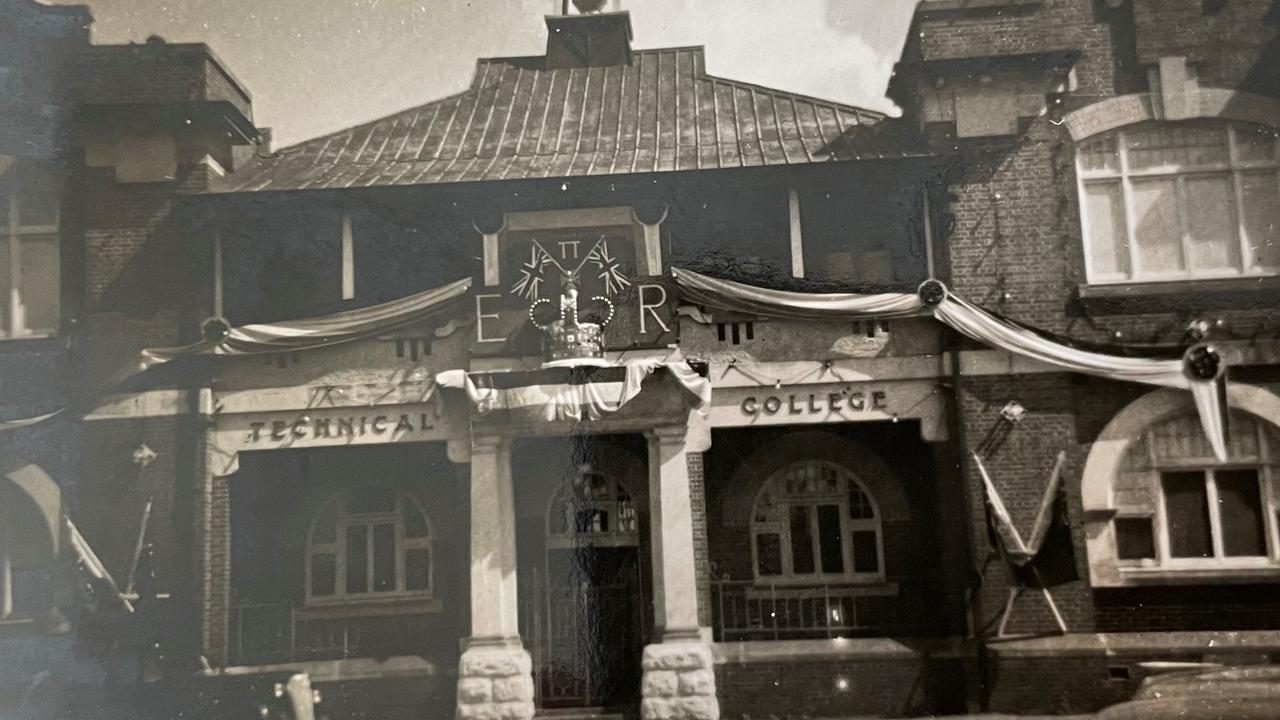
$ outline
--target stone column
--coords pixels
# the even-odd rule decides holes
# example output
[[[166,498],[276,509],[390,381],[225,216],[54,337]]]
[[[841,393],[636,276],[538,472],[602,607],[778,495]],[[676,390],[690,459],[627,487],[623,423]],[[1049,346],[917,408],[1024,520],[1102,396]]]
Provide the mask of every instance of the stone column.
[[[648,434],[651,544],[654,572],[655,642],[645,648],[642,660],[643,673],[641,715],[644,720],[717,720],[720,714],[715,688],[714,667],[709,641],[710,629],[698,626],[697,589],[693,519],[687,452],[700,452],[707,448],[690,446],[686,426],[658,428]]]
[[[528,720],[534,713],[531,659],[519,638],[514,504],[509,445],[497,437],[477,437],[472,444],[470,455],[470,557],[471,633],[460,661],[456,719],[461,720]]]

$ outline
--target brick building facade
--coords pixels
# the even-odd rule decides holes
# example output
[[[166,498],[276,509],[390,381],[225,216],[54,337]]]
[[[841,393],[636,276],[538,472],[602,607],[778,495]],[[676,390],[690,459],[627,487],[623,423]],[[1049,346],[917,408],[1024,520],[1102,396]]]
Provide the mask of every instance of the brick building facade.
[[[250,94],[204,45],[89,46],[86,13],[23,2],[8,11],[51,31],[39,61],[22,96],[62,112],[0,122],[9,257],[53,233],[59,250],[47,277],[28,259],[14,277],[0,342],[7,515],[0,647],[102,702],[195,676],[220,683],[303,669],[321,687],[330,717],[525,717],[551,710],[664,718],[1090,711],[1129,696],[1154,661],[1269,663],[1280,650],[1280,490],[1270,453],[1280,450],[1275,304],[1280,237],[1276,3],[1269,0],[923,0],[888,88],[902,118],[707,74],[701,48],[633,49],[627,13],[549,16],[546,56],[483,59],[464,93],[275,152],[253,122]],[[729,311],[690,299],[672,267],[793,293],[911,293],[934,277],[956,295],[1064,343],[1117,355],[1167,354],[1210,341],[1228,365],[1228,461],[1213,457],[1188,392],[1075,374],[968,339],[926,314],[840,319]],[[1062,497],[1032,579],[1006,562],[990,524],[984,470],[1021,533],[1031,529],[1059,454]],[[34,677],[0,665],[0,709],[31,701]],[[60,198],[54,222],[22,222],[29,187]],[[109,680],[66,672],[73,643],[92,647]],[[554,306],[586,323],[572,339]]]

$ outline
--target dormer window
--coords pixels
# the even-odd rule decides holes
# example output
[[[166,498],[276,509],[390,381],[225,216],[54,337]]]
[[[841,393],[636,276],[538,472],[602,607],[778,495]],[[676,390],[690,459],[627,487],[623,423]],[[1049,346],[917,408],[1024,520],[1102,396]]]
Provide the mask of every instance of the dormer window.
[[[1094,284],[1268,276],[1280,272],[1280,153],[1276,130],[1257,125],[1197,121],[1193,122],[1138,124],[1082,142],[1077,157],[1088,280]]]
[[[60,270],[59,245],[60,197],[52,180],[42,173],[28,173],[12,169],[0,181],[0,338],[38,337],[56,334],[59,323]]]

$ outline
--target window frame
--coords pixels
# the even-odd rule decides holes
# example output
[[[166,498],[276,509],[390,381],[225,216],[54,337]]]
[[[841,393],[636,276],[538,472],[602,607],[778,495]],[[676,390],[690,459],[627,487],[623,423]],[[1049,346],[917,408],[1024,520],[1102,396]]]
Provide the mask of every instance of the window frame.
[[[1177,122],[1147,122],[1128,126],[1079,141],[1075,149],[1076,178],[1086,279],[1088,283],[1098,285],[1266,277],[1280,274],[1280,265],[1253,265],[1244,212],[1244,176],[1269,175],[1275,179],[1278,199],[1280,203],[1280,135],[1273,131],[1271,160],[1251,161],[1241,159],[1237,134],[1252,124],[1229,121],[1192,121]],[[1238,262],[1234,268],[1198,269],[1191,267],[1192,245],[1187,208],[1187,181],[1198,177],[1224,177],[1229,181],[1232,204],[1228,209]],[[1135,235],[1134,180],[1173,179],[1181,254],[1185,269],[1144,272],[1140,269],[1138,244]],[[1131,171],[1127,139],[1130,133],[1147,129],[1171,130],[1180,126],[1221,127],[1227,140],[1227,162],[1192,166],[1170,165]],[[1091,185],[1119,185],[1123,213],[1128,273],[1100,273],[1095,268],[1093,231],[1087,205],[1087,190]],[[1084,165],[1083,158],[1089,145],[1108,138],[1114,140],[1115,170],[1089,170]]]
[[[401,489],[375,485],[364,485],[333,493],[317,507],[309,526],[306,538],[304,581],[304,605],[308,607],[373,603],[406,599],[429,600],[434,597],[436,561],[432,523],[422,504],[411,494]],[[394,525],[395,590],[380,591],[374,590],[373,527],[389,523]],[[347,527],[361,526],[366,528],[366,593],[350,593],[346,587],[346,569],[349,552],[347,545]],[[369,488],[389,490],[395,494],[394,510],[373,512],[350,512],[347,508],[348,502],[356,493]],[[313,557],[327,554],[334,555],[334,593],[322,595],[313,594]],[[427,556],[426,589],[412,590],[407,589],[406,552],[425,548]],[[422,516],[427,531],[424,537],[405,537],[404,504],[409,502]],[[334,536],[331,542],[318,543],[314,538],[317,528],[332,506]]]
[[[1148,509],[1118,508],[1112,523],[1113,533],[1116,519],[1146,518],[1151,520],[1155,558],[1119,558],[1118,544],[1113,548],[1116,565],[1123,572],[1167,572],[1172,574],[1228,572],[1238,570],[1280,570],[1280,496],[1265,421],[1259,418],[1252,420],[1252,429],[1256,436],[1258,452],[1256,457],[1219,463],[1207,458],[1190,458],[1182,459],[1157,457],[1152,442],[1146,442],[1149,464],[1148,474],[1152,485],[1154,507]],[[1257,472],[1264,535],[1267,547],[1267,554],[1260,556],[1225,556],[1220,502],[1218,501],[1216,473],[1231,470],[1252,470]],[[1200,472],[1204,478],[1213,557],[1172,557],[1170,533],[1163,477],[1166,472]],[[1143,432],[1148,434],[1161,423],[1156,423]]]
[[[640,506],[634,493],[614,475],[584,468],[576,473],[572,482],[562,484],[550,495],[545,516],[544,535],[547,550],[568,549],[583,547],[638,547],[640,540]],[[605,511],[610,519],[608,529],[603,531],[583,531],[571,530],[561,533],[553,527],[553,519],[557,517],[557,513],[565,514],[564,519],[569,520],[567,513],[585,511]],[[587,499],[584,503],[578,504],[572,494],[574,482],[582,482],[589,477],[599,477],[607,486],[607,498],[600,500]],[[630,517],[629,522],[635,526],[633,530],[623,530],[620,521],[627,512]]]
[[[773,472],[761,486],[752,502],[749,529],[752,575],[757,586],[780,585],[851,585],[884,583],[885,579],[883,517],[879,503],[867,487],[852,471],[840,464],[819,460],[802,460],[786,464]],[[844,484],[829,500],[814,496],[787,497],[791,493],[775,492],[778,504],[787,508],[781,521],[757,521],[759,504],[770,488],[780,487],[789,472],[808,465],[832,468]],[[837,504],[841,524],[841,548],[844,571],[840,573],[823,573],[818,507]],[[789,518],[791,507],[806,507],[815,573],[797,573],[793,571],[792,544]],[[853,533],[869,531],[875,532],[877,568],[874,572],[857,572],[854,567]],[[779,535],[782,573],[776,575],[760,574],[757,537],[762,534],[775,534]],[[869,501],[874,517],[853,519],[850,515],[849,494],[856,487]]]
[[[55,199],[53,206],[54,215],[52,223],[24,225],[21,219],[21,189],[24,184],[20,180],[24,173],[11,173],[0,186],[0,202],[6,205],[7,221],[0,225],[0,252],[8,255],[9,273],[6,287],[0,291],[8,294],[3,312],[8,315],[0,324],[0,341],[53,337],[59,333],[61,322],[61,275],[62,267],[60,230],[62,218],[59,195],[55,192],[50,178],[38,174],[25,184],[48,190]],[[33,242],[53,243],[54,248],[51,280],[55,286],[52,327],[30,328],[27,322],[26,304],[22,296],[23,267],[22,260],[24,245]]]

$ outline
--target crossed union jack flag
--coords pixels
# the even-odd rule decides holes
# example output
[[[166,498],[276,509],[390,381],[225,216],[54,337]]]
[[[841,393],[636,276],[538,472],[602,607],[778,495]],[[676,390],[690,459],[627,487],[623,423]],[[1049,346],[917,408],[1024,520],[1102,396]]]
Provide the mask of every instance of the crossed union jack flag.
[[[531,301],[539,297],[545,279],[543,274],[547,265],[553,265],[567,277],[574,277],[589,263],[595,267],[606,297],[619,294],[632,284],[623,272],[620,261],[610,254],[606,238],[602,236],[593,246],[581,263],[571,271],[565,268],[536,240],[531,242],[529,260],[520,266],[518,279],[511,289],[512,293]]]

